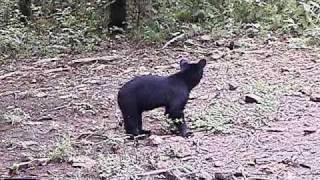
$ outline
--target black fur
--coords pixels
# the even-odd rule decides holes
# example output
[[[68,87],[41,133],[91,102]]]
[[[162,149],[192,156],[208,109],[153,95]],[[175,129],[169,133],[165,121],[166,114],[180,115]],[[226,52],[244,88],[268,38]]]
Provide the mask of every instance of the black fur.
[[[206,64],[206,60],[201,60],[197,63],[189,63],[185,60],[180,60],[180,66],[181,70],[174,74],[166,77],[151,75],[146,75],[134,78],[134,79],[126,83],[118,92],[118,102],[124,121],[124,126],[127,134],[130,134],[134,136],[141,134],[150,134],[151,131],[143,130],[142,125],[142,112],[150,110],[160,107],[165,107],[165,115],[168,114],[170,119],[182,119],[182,122],[174,124],[177,126],[181,136],[186,137],[188,134],[183,112],[191,91],[194,87],[198,85],[203,75],[203,69]]]

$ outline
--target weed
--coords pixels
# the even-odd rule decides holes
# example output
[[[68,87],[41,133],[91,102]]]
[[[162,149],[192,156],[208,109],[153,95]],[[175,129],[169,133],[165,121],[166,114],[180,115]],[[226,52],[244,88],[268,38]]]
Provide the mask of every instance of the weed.
[[[104,155],[100,154],[98,158],[98,164],[99,173],[101,178],[107,178],[112,176],[115,177],[123,177],[126,179],[131,179],[132,175],[141,168],[137,165],[136,159],[131,157],[126,154],[125,153],[122,157],[116,154],[110,154]]]
[[[236,106],[228,106],[227,104],[217,103],[212,105],[209,108],[203,112],[199,114],[194,116],[191,120],[192,120],[192,128],[202,129],[215,132],[216,133],[224,133],[229,127],[232,120],[232,119],[238,111]]]
[[[72,142],[70,136],[66,135],[65,135],[59,139],[58,140],[57,144],[53,150],[49,153],[49,156],[52,161],[66,161],[75,154],[74,149],[72,146]]]
[[[28,114],[21,109],[19,108],[16,108],[12,109],[2,115],[2,118],[0,115],[0,123],[11,123],[12,125],[23,122],[30,118],[29,114]]]

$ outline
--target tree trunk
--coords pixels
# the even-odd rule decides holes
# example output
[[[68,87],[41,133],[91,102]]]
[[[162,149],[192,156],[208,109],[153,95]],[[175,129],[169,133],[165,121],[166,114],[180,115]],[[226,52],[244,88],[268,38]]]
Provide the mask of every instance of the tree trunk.
[[[26,24],[28,19],[29,20],[30,20],[32,15],[31,4],[31,0],[19,0],[18,4],[20,12],[24,16],[19,19]]]
[[[108,25],[108,27],[109,29],[114,27],[121,28],[124,30],[125,30],[127,26],[126,19],[127,14],[126,7],[126,0],[115,0],[110,6],[110,22]],[[118,30],[117,30],[113,32],[122,32]]]

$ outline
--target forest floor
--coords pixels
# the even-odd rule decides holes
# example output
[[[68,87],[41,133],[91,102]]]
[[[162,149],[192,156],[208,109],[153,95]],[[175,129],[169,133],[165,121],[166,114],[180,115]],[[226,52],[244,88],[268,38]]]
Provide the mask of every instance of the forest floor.
[[[72,56],[68,55],[47,59],[9,60],[1,64],[0,75],[0,179],[8,176],[19,177],[36,177],[40,179],[237,179],[247,180],[260,179],[320,179],[320,49],[300,47],[284,38],[269,40],[244,38],[234,39],[236,46],[232,51],[227,47],[231,39],[214,41],[205,36],[199,36],[163,49],[125,42],[118,44],[114,41],[106,42],[110,47],[97,53]],[[142,140],[132,141],[126,139],[123,128],[118,125],[121,118],[116,101],[117,91],[125,82],[137,75],[150,74],[168,75],[179,70],[179,59],[183,55],[195,62],[204,57],[208,60],[203,80],[193,91],[185,111],[188,124],[194,133],[192,137],[185,139],[171,134],[161,108],[144,113],[144,127],[153,131],[153,135]],[[256,102],[250,103],[245,101],[245,97]]]

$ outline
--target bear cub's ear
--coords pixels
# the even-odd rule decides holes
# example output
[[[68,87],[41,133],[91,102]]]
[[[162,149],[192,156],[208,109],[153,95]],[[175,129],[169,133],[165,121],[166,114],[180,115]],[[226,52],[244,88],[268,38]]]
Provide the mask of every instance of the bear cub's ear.
[[[187,59],[182,58],[180,61],[180,69],[182,70],[187,68],[188,64],[188,63]]]
[[[205,59],[201,59],[198,63],[198,65],[202,68],[204,68],[206,65],[206,60]]]

